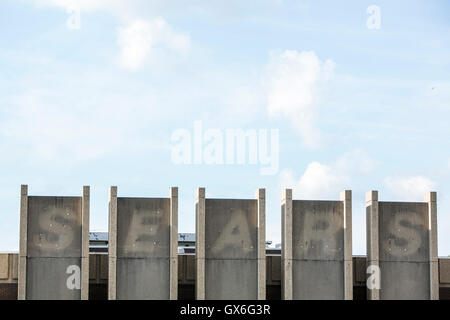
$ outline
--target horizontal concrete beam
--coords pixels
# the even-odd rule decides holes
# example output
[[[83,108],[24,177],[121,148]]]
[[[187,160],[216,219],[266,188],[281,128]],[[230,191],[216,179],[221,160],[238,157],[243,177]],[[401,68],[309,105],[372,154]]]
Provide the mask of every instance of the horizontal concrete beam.
[[[89,284],[105,284],[108,280],[108,253],[91,253],[90,257],[89,274]],[[191,284],[195,283],[195,255],[189,254],[178,254],[178,284]],[[0,253],[0,275],[5,273],[8,268],[8,277],[4,279],[0,279],[0,283],[17,283],[18,277],[18,259],[19,257],[17,253]],[[269,285],[279,285],[281,282],[281,257],[279,253],[266,256],[266,283]],[[366,256],[353,256],[353,286],[365,286],[366,282]],[[439,283],[440,287],[450,287],[450,258],[443,257],[438,259],[439,263]]]

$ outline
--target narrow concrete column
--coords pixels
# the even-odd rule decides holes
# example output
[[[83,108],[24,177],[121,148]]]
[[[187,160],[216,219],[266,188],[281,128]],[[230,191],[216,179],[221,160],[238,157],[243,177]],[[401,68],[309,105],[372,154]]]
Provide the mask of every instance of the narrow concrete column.
[[[292,209],[292,189],[285,189],[282,194],[282,271],[282,299],[287,300],[293,300],[292,265],[292,226],[293,222]]]
[[[353,300],[353,272],[352,249],[352,194],[351,190],[346,190],[340,193],[340,199],[343,203],[344,211],[344,300]]]
[[[82,201],[82,239],[81,262],[81,300],[89,300],[89,239],[90,201],[90,186],[83,186]]]
[[[258,215],[258,229],[257,236],[258,250],[257,254],[258,260],[258,300],[266,300],[266,254],[265,245],[266,241],[265,222],[265,189],[262,188],[257,190],[256,194]]]
[[[428,204],[428,229],[429,241],[430,263],[430,300],[439,300],[439,284],[438,255],[437,232],[437,196],[436,192],[430,192],[425,196],[425,200]]]
[[[26,300],[26,279],[27,257],[27,233],[28,211],[28,185],[21,185],[20,211],[20,235],[19,250],[18,273],[18,300]]]
[[[170,294],[170,300],[177,300],[178,290],[178,187],[171,187],[169,192],[170,204],[170,286],[169,290]]]
[[[366,206],[367,250],[367,263],[368,269],[377,274],[372,274],[370,279],[380,283],[381,279],[377,279],[372,277],[381,277],[381,273],[379,271],[379,229],[378,196],[378,191],[371,191],[366,193]],[[370,300],[380,300],[380,290],[377,286],[373,286],[370,290],[369,286],[367,289],[367,298]]]
[[[116,274],[117,252],[117,195],[118,193],[117,186],[111,186],[109,193],[109,221],[108,244],[108,300],[116,300]]]
[[[197,192],[196,201],[196,300],[205,300],[205,188],[198,188]]]

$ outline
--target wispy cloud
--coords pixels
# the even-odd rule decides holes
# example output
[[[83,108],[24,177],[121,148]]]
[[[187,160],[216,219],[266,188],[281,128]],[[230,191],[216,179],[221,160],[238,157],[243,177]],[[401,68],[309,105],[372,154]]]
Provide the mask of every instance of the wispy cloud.
[[[127,69],[135,71],[144,64],[146,60],[150,59],[154,50],[167,50],[179,53],[186,53],[190,46],[190,38],[187,34],[173,32],[172,29],[163,18],[159,18],[152,20],[134,20],[125,26],[117,28],[117,42],[120,48],[120,61],[122,66]]]
[[[436,183],[429,178],[421,175],[416,176],[400,177],[389,177],[384,180],[384,185],[391,194],[398,197],[403,201],[423,201],[424,196],[431,191],[435,191]]]
[[[346,188],[351,189],[351,182],[361,174],[366,174],[374,171],[378,164],[378,162],[370,157],[367,153],[361,150],[355,150],[344,154],[335,161],[328,163],[321,163],[316,161],[310,162],[304,171],[298,179],[292,170],[288,169],[283,170],[280,174],[280,184],[281,188],[293,188],[293,196],[303,199],[319,199],[336,198],[340,191]]]
[[[280,53],[272,53],[268,67],[268,100],[267,111],[271,117],[280,115],[285,117],[299,132],[303,143],[308,146],[317,146],[320,142],[320,134],[314,124],[314,120],[319,99],[321,86],[329,80],[333,73],[335,65],[332,60],[321,61],[313,51],[304,51],[300,52],[293,50],[287,50]]]

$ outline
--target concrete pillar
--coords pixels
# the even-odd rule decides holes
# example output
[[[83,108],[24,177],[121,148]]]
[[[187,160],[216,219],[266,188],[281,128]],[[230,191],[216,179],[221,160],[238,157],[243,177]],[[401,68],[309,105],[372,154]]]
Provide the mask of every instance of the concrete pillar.
[[[351,300],[353,296],[352,288],[353,284],[352,277],[352,230],[351,226],[352,204],[351,190],[341,192],[340,201],[332,200],[292,200],[292,190],[288,189],[283,193],[282,208],[282,257],[284,270],[283,279],[283,299],[308,300],[322,299],[327,300],[340,300],[344,299]]]
[[[19,252],[18,289],[18,300],[26,300],[26,285],[27,251],[27,238],[28,206],[28,185],[21,185],[20,210],[20,235]]]
[[[81,300],[89,300],[89,237],[90,203],[90,186],[84,186],[82,192],[82,238],[81,261]]]
[[[429,192],[425,197],[425,202],[429,203],[428,204],[428,230],[429,242],[430,264],[430,300],[439,300],[439,284],[438,255],[437,232],[437,196],[436,192]]]
[[[437,248],[436,193],[429,193],[425,198],[425,202],[400,202],[378,201],[378,195],[375,191],[367,194],[367,209],[368,261],[369,266],[368,273],[373,273],[368,279],[369,299],[391,300],[404,299],[416,300],[433,299],[438,299],[438,278]],[[370,289],[374,283],[373,279],[378,286]]]
[[[196,300],[205,300],[205,188],[198,188],[196,198]]]
[[[256,193],[257,204],[258,216],[258,237],[257,241],[258,245],[258,300],[266,300],[266,253],[265,244],[266,240],[265,231],[265,189],[258,189]]]
[[[109,221],[108,244],[108,253],[109,257],[108,270],[108,300],[116,300],[116,276],[117,254],[117,191],[117,186],[111,186],[109,193]]]
[[[378,191],[371,191],[366,193],[366,217],[367,239],[367,266],[372,269],[374,268],[379,270],[379,228],[378,205]],[[374,286],[371,290],[368,286],[367,291],[367,296],[368,300],[380,300],[380,289],[375,287]],[[377,275],[381,278],[381,272]]]
[[[108,297],[112,300],[177,300],[178,273],[177,275],[178,251],[177,241],[178,235],[178,187],[169,188],[169,197],[162,198],[118,197],[117,187],[111,187],[109,210],[110,219],[109,224],[109,284]]]
[[[353,271],[352,248],[352,194],[351,190],[346,190],[340,193],[340,200],[343,201],[344,211],[344,288],[344,296],[345,300],[353,300]]]
[[[178,290],[178,187],[171,187],[169,192],[170,204],[170,290],[170,300],[177,300]]]
[[[293,296],[293,291],[292,284],[293,286],[292,275],[292,223],[293,225],[292,216],[292,189],[285,189],[282,194],[282,239],[281,257],[282,263],[282,299],[287,300],[292,300]]]
[[[82,197],[28,196],[27,186],[21,186],[20,238],[18,299],[22,300],[26,299],[87,300],[89,293],[89,220],[90,190],[89,186],[83,186]]]

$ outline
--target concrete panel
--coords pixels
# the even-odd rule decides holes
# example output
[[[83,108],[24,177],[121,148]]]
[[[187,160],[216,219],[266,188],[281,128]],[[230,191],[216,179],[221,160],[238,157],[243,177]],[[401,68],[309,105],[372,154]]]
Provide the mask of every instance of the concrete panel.
[[[89,280],[96,280],[97,278],[97,262],[98,256],[96,255],[90,255],[89,260]]]
[[[354,266],[354,277],[353,275],[355,285],[359,285],[364,284],[365,286],[366,280],[366,272],[367,268],[366,263],[366,257],[355,257],[353,258]]]
[[[427,203],[421,203],[382,202],[379,202],[379,261],[386,261],[424,262],[429,262],[428,218],[427,215]]]
[[[281,258],[278,256],[272,256],[271,259],[271,280],[274,281],[281,281]]]
[[[381,280],[380,300],[428,300],[430,297],[430,288],[429,284],[430,280],[430,270],[428,262],[412,262],[384,261],[380,260]]]
[[[9,254],[0,254],[0,280],[7,280],[9,277]]]
[[[365,262],[366,258],[363,256],[353,256],[355,276],[355,299],[366,299],[365,293]],[[440,300],[450,300],[450,259],[442,256],[439,260],[440,292]],[[17,281],[13,281],[9,280],[0,280],[0,300],[9,299],[17,300]],[[188,280],[183,275],[179,282],[180,290],[179,299],[194,299],[194,284],[192,280]],[[106,299],[107,285],[104,281],[99,282],[94,280],[90,282],[90,299]],[[267,299],[280,299],[280,283],[275,282],[268,276],[267,281]],[[10,269],[9,274],[17,274],[17,263],[18,253],[9,254],[10,263],[9,267]],[[181,254],[179,261],[184,262],[183,265],[179,270],[183,272],[185,262],[187,262],[186,258],[190,258],[188,267],[195,271],[194,256],[190,255]],[[267,256],[268,275],[275,273],[274,268],[277,268],[275,262],[274,257],[279,260],[280,256]],[[100,261],[106,255],[97,253],[92,255]],[[0,273],[4,271],[0,269]]]
[[[439,273],[440,281],[438,281],[442,284],[445,284],[450,285],[450,258],[442,258],[444,259],[439,259]]]
[[[11,255],[12,263],[12,279],[14,280],[18,280],[18,267],[19,255],[17,254],[13,254]]]
[[[339,261],[327,260],[293,260],[293,300],[329,300],[344,299],[344,264],[343,260]]]
[[[265,245],[265,189],[258,189],[255,196],[255,200],[247,199],[205,199],[205,188],[199,188],[197,192],[196,211],[196,298],[200,300],[207,299],[266,299],[266,268]]]
[[[378,206],[379,222],[379,261],[381,276],[380,299],[429,299],[430,293],[429,243],[428,232],[428,207],[426,203],[386,202],[379,202]]]
[[[100,261],[99,259],[100,265],[100,280],[107,280],[108,278],[108,256],[106,255],[100,255]]]
[[[59,197],[27,196],[27,187],[22,185],[21,212],[21,239],[19,269],[19,299],[30,299],[34,300],[51,299],[87,299],[88,291],[88,276],[89,262],[83,258],[88,248],[88,243],[83,245],[83,241],[88,242],[86,236],[89,226],[89,187],[83,187],[83,197]]]
[[[196,246],[195,253],[196,271],[195,290],[196,300],[205,300],[205,247],[206,243],[205,238],[205,193],[206,195],[205,188],[198,188],[196,194],[196,240],[195,244]]]
[[[159,258],[117,258],[117,300],[165,300],[169,299],[169,259]]]
[[[375,190],[368,193],[367,212],[368,223],[367,230],[368,237],[367,246],[369,254],[368,261],[368,266],[372,268],[371,280],[379,280],[380,287],[368,288],[368,299],[375,299],[394,300],[401,299],[438,299],[439,295],[437,267],[438,268],[436,232],[437,227],[436,216],[436,192],[431,192],[425,196],[425,202],[383,202],[378,200],[378,194]],[[379,278],[377,270],[374,266],[379,266]],[[373,285],[379,281],[372,281]]]
[[[205,273],[206,285],[205,298],[208,300],[225,300],[229,299],[238,300],[257,300],[257,259],[246,259],[208,260],[207,258]]]
[[[206,259],[257,259],[257,221],[256,200],[240,200],[206,199],[205,238],[206,245],[205,250]]]
[[[293,300],[293,281],[292,277],[293,273],[292,266],[292,257],[293,249],[292,251],[293,221],[292,213],[293,209],[292,189],[286,189],[282,191],[281,200],[281,222],[282,226],[281,263],[282,266],[281,271],[281,298],[285,300]]]
[[[76,266],[80,267],[81,263],[81,258],[28,258],[27,263],[27,277],[26,300],[77,300],[81,299],[81,290],[73,286],[73,282],[69,287],[67,284],[68,280],[70,284],[69,274],[67,272],[71,266]]]
[[[293,299],[344,299],[344,204],[340,201],[307,201],[293,200],[292,251],[292,265]]]
[[[257,200],[212,199],[206,199],[205,206],[205,299],[257,299],[257,246]]]
[[[28,234],[27,257],[81,257],[81,242],[82,232],[81,227],[82,215],[81,206],[82,202],[81,197],[28,197]]]
[[[0,283],[0,301],[5,300],[16,300],[18,296],[18,288],[17,283]],[[4,311],[3,314],[6,314]]]
[[[140,258],[150,257],[157,258],[169,258],[170,239],[169,212],[170,202],[168,198],[158,199],[160,198],[117,198],[117,257]]]
[[[179,257],[178,262],[178,282],[182,282],[185,277],[186,269],[185,264],[186,266],[186,261],[185,256],[181,256],[183,257]]]
[[[343,260],[344,256],[344,252],[343,203],[339,201],[307,201],[293,200],[293,260]]]
[[[171,188],[169,198],[129,198],[117,197],[117,188],[112,186],[110,204],[110,235],[113,242],[109,249],[109,267],[102,259],[101,266],[101,277],[105,277],[108,269],[109,277],[109,299],[119,299],[123,300],[134,299],[142,300],[177,299],[178,262],[177,255],[177,247],[172,246],[173,239],[177,240],[177,210],[178,188]]]
[[[186,280],[191,281],[195,281],[196,271],[195,260],[195,256],[186,256]]]

